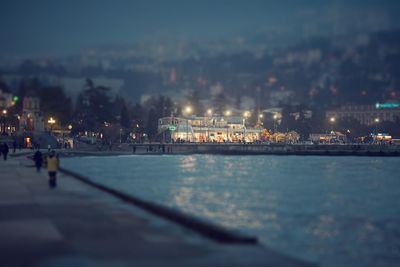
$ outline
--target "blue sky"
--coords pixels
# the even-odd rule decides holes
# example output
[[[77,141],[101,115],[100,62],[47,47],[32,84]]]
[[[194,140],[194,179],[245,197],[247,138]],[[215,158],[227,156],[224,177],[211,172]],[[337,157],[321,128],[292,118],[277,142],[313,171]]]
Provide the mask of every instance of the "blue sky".
[[[313,0],[246,0],[140,0],[34,0],[30,1],[12,0],[0,0],[0,33],[2,37],[0,44],[0,54],[19,55],[41,53],[68,53],[91,46],[119,44],[128,44],[155,33],[171,33],[196,38],[215,38],[249,30],[262,26],[287,25],[288,28],[296,22],[296,16],[303,10],[312,10],[317,12],[326,6],[326,2],[354,7],[370,8],[383,7],[389,11],[399,7],[397,1],[354,0],[350,1],[339,0],[335,1]]]

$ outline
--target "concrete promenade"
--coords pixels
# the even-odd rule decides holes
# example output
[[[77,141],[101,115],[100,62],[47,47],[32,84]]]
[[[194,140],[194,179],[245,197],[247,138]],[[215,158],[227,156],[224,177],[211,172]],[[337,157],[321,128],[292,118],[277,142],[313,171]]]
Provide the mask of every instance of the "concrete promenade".
[[[57,189],[48,189],[46,172],[36,173],[32,163],[23,156],[10,158],[6,161],[0,160],[0,266],[8,267],[21,266],[49,267],[58,266],[88,267],[97,266],[113,266],[117,267],[130,266],[315,266],[272,251],[261,245],[223,245],[201,237],[195,233],[151,215],[67,176],[59,175]]]

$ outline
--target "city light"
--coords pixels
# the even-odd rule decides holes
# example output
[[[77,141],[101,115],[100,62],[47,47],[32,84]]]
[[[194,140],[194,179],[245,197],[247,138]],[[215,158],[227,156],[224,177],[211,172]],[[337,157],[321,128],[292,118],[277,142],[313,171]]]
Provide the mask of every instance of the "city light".
[[[72,129],[72,125],[68,125],[68,129],[71,130]]]
[[[259,114],[259,117],[260,119],[264,117],[263,114]]]
[[[331,117],[330,120],[331,123],[333,123],[337,120],[336,119],[335,117]]]
[[[192,113],[192,107],[191,106],[187,106],[185,109],[185,113],[190,114]]]
[[[245,111],[243,114],[243,116],[247,118],[251,116],[249,115],[251,115],[249,111]]]
[[[277,114],[274,114],[273,117],[274,120],[277,120],[278,116]]]
[[[50,119],[48,121],[49,124],[52,125],[56,123],[56,120],[52,118],[54,117],[50,117]]]
[[[52,128],[54,123],[55,125],[56,121],[56,120],[52,118],[54,117],[49,117],[51,118],[47,121],[50,125],[50,131],[51,133],[53,129]]]
[[[229,110],[228,109],[225,113],[226,116],[230,116],[231,115],[231,111]]]
[[[210,117],[212,114],[212,109],[208,109],[207,112],[207,113]]]
[[[374,119],[375,123],[379,123],[380,121],[380,119],[378,118],[376,118]]]
[[[189,142],[189,119],[187,119],[186,122],[186,142]],[[192,107],[188,106],[185,109],[186,114],[189,115],[192,113]]]
[[[7,110],[5,108],[2,112],[3,115],[6,115],[7,114]]]

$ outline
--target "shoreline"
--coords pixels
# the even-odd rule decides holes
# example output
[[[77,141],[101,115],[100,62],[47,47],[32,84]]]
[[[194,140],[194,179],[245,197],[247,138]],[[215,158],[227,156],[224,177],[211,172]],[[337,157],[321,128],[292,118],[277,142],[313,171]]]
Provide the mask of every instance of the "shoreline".
[[[77,148],[69,150],[58,150],[64,156],[109,155],[129,155],[133,154],[140,155],[170,155],[193,154],[239,155],[279,155],[283,156],[287,155],[310,156],[374,156],[393,157],[400,156],[400,145],[372,144],[278,144],[261,144],[219,143],[168,143],[164,144],[158,143],[146,143],[142,144],[122,144],[112,150],[100,150],[96,148],[81,150]]]
[[[336,156],[389,157],[396,157],[400,156],[400,145],[358,144],[297,144],[236,144],[193,143],[171,144],[152,143],[136,144],[125,144],[125,143],[111,150],[102,150],[95,147],[91,147],[67,149],[55,149],[58,154],[63,157],[90,156],[110,156],[133,155],[179,155],[200,154],[242,156],[246,155],[250,156],[257,155],[298,156]],[[9,156],[13,157],[26,156],[33,154],[35,150],[25,150],[14,152],[10,152]],[[42,152],[46,153],[48,149],[41,149]],[[137,147],[133,152],[133,146]]]
[[[40,172],[28,167],[28,159],[21,157],[1,161],[2,175],[0,182],[0,200],[4,217],[0,215],[0,224],[3,230],[0,234],[0,243],[2,262],[6,266],[46,266],[50,265],[107,266],[121,265],[126,266],[237,266],[317,266],[316,264],[287,255],[256,243],[254,239],[244,239],[253,242],[237,243],[227,245],[223,242],[215,242],[181,226],[149,213],[144,210],[96,189],[64,174],[59,175],[57,189],[49,189],[46,180],[47,176],[44,171]],[[246,257],[239,257],[236,251],[245,251]],[[26,153],[29,151],[20,151],[21,155]],[[215,234],[212,227],[210,234]]]

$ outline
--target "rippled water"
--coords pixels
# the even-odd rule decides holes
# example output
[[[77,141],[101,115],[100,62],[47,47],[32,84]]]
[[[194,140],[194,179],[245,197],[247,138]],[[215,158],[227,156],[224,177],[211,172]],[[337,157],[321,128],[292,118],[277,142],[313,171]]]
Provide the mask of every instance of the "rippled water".
[[[191,155],[145,156],[133,155],[131,156],[71,158],[62,159],[62,166],[86,175],[97,181],[146,199],[165,204],[225,226],[258,236],[263,243],[272,248],[297,257],[317,262],[324,266],[400,266],[400,177],[399,172],[400,158],[348,157],[288,156],[241,156]]]

